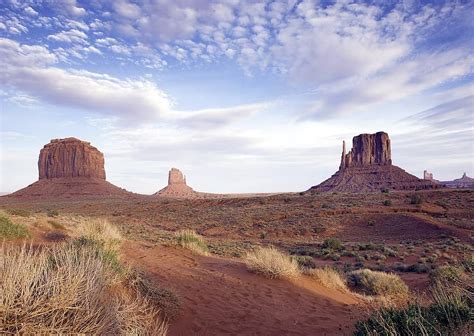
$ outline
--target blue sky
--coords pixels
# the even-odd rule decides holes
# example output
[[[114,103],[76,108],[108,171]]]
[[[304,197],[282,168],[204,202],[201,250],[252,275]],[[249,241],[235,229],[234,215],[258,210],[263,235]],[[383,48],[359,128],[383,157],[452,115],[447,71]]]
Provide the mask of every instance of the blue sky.
[[[426,168],[441,180],[457,178],[464,172],[474,174],[473,4],[469,1],[258,1],[148,0],[36,0],[26,1],[2,0],[0,6],[0,108],[1,114],[0,191],[14,191],[37,180],[37,158],[41,147],[51,139],[73,136],[89,141],[105,153],[108,181],[136,192],[153,193],[165,185],[169,168],[178,166],[187,176],[188,183],[197,190],[212,192],[263,192],[304,190],[330,176],[338,167],[342,140],[350,141],[354,135],[385,130],[392,137],[393,162],[418,177]]]

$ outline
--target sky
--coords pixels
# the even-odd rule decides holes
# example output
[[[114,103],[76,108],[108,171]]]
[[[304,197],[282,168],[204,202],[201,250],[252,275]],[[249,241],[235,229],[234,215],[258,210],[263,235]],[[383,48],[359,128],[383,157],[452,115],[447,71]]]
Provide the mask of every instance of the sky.
[[[104,153],[107,178],[110,182],[134,192],[151,194],[166,186],[168,169],[176,166],[186,175],[188,184],[197,191],[225,193],[300,191],[322,182],[338,169],[343,140],[350,143],[353,135],[387,131],[392,139],[392,162],[420,178],[426,168],[439,180],[459,178],[463,172],[474,176],[474,122],[473,29],[474,1],[343,1],[128,0],[0,0],[0,192],[12,192],[38,180],[37,162],[40,149],[52,139],[73,136],[89,142]]]

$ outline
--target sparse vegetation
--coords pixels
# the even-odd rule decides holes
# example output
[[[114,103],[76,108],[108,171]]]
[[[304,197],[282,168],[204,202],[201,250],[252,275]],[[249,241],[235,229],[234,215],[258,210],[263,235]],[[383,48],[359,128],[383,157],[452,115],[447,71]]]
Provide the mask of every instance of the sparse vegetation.
[[[245,261],[249,270],[255,273],[260,274],[266,277],[274,279],[292,278],[296,277],[300,274],[297,262],[287,254],[283,253],[272,247],[264,248],[260,247],[249,253],[245,256]]]
[[[205,255],[208,254],[208,247],[204,240],[204,238],[192,230],[182,230],[177,232],[176,232],[175,236],[178,244],[183,247],[192,251],[196,253]]]
[[[418,194],[414,194],[410,196],[410,204],[418,205],[422,203],[423,201],[422,197],[420,197],[422,196]]]
[[[433,303],[427,306],[417,302],[411,304],[405,308],[384,308],[372,314],[370,318],[366,321],[361,321],[356,324],[356,330],[354,334],[358,336],[401,335],[469,335],[468,327],[471,322],[472,300],[472,291],[470,297],[463,291],[438,282],[432,289]]]
[[[390,200],[384,200],[383,205],[386,206],[391,206],[392,205],[392,201]]]
[[[65,229],[64,225],[59,222],[55,220],[49,220],[47,221],[51,226],[51,227],[57,230],[65,230]]]
[[[333,268],[329,267],[322,267],[324,268],[319,268],[308,270],[307,273],[310,276],[314,278],[325,287],[330,288],[341,290],[347,292],[348,290],[345,279],[338,271]]]
[[[408,293],[408,287],[405,283],[397,274],[368,270],[370,269],[361,269],[363,270],[358,270],[351,273],[349,278],[354,287],[362,291],[363,293],[371,295],[392,296],[406,296]]]
[[[7,209],[6,212],[10,215],[22,217],[30,217],[31,215],[31,214],[28,210],[22,209]]]
[[[8,247],[4,245],[0,248],[0,282],[1,286],[0,297],[0,333],[5,334],[153,334],[164,335],[167,328],[159,316],[159,311],[151,306],[147,299],[127,289],[125,285],[117,287],[120,279],[104,260],[97,246],[79,246],[72,244],[60,244],[51,248],[35,249],[27,245],[20,247]]]
[[[0,238],[5,238],[9,239],[16,238],[24,238],[29,236],[29,232],[26,226],[22,224],[13,222],[7,214],[0,210]]]
[[[343,246],[339,239],[332,237],[327,239],[323,242],[322,247],[325,248],[335,250],[342,250],[343,248]]]

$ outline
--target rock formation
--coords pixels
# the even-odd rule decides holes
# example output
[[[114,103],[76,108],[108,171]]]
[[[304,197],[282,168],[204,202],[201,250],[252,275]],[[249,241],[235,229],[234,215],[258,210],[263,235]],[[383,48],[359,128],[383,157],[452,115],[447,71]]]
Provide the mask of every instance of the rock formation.
[[[38,162],[39,175],[39,179],[81,177],[105,179],[104,158],[103,154],[89,143],[72,137],[63,139],[55,139],[41,149]]]
[[[92,197],[97,196],[112,196],[129,197],[133,194],[106,181],[106,176],[104,166],[104,156],[100,151],[88,143],[72,137],[63,139],[55,139],[41,149],[38,162],[39,177],[38,181],[10,195],[16,197],[53,197],[70,198],[86,196]]]
[[[384,132],[379,132],[374,134],[363,134],[353,137],[353,148],[346,155],[346,146],[344,141],[339,169],[332,177],[318,185],[311,188],[310,191],[328,191],[357,192],[376,191],[384,188],[405,190],[412,189],[423,189],[436,187],[435,184],[429,181],[419,179],[396,166],[392,165],[391,152],[391,143],[388,134]]]
[[[175,168],[171,168],[169,172],[168,181],[168,185],[153,195],[158,196],[170,197],[185,198],[190,198],[197,197],[198,193],[196,192],[190,187],[186,184],[186,178],[179,169]]]

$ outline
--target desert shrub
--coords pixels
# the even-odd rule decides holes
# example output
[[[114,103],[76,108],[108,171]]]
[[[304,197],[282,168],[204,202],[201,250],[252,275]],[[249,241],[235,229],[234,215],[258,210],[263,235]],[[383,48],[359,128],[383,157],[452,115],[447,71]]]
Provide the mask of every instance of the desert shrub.
[[[313,257],[309,256],[305,256],[297,255],[291,257],[297,262],[299,267],[302,268],[315,268],[316,266],[314,262]]]
[[[468,327],[471,321],[470,312],[472,309],[472,303],[459,291],[448,287],[444,285],[438,285],[432,289],[434,302],[428,306],[424,306],[417,303],[411,304],[405,308],[384,308],[372,314],[370,318],[366,321],[357,321],[355,335],[359,336],[366,335],[385,335],[389,336],[396,335],[459,335],[468,334]]]
[[[460,267],[449,265],[444,265],[437,268],[431,272],[430,277],[433,282],[452,283],[454,283],[460,281],[464,274],[463,269]]]
[[[47,209],[47,216],[50,217],[55,217],[59,216],[59,212],[58,211],[53,209],[49,209],[48,211]]]
[[[298,276],[300,272],[299,273],[298,263],[288,255],[279,251],[273,247],[265,248],[260,247],[246,254],[245,261],[249,270],[255,273],[260,274],[266,277],[274,279],[293,278]]]
[[[366,294],[388,296],[404,296],[408,294],[408,287],[402,279],[397,274],[374,271],[367,269],[361,269],[363,270],[358,270],[351,273],[349,278],[352,284]]]
[[[323,242],[322,247],[325,248],[335,250],[342,250],[343,248],[343,246],[340,240],[334,237],[330,237],[332,238],[328,238]]]
[[[23,224],[13,222],[6,213],[0,211],[0,238],[24,238],[29,236],[28,228]]]
[[[384,247],[383,252],[386,256],[395,257],[397,256],[397,251],[396,251],[393,249],[388,247]]]
[[[315,279],[325,287],[330,288],[336,289],[344,291],[348,291],[345,278],[336,270],[333,268],[325,266],[327,267],[312,269],[307,271],[308,275]]]
[[[204,238],[192,230],[182,230],[177,232],[176,232],[175,236],[178,244],[183,247],[192,251],[196,253],[204,255],[208,253],[208,247],[204,240]]]
[[[385,188],[381,188],[381,192],[387,194],[389,193],[389,189],[384,187]]]
[[[65,229],[64,225],[59,222],[55,220],[47,220],[48,224],[50,224],[52,228],[59,230],[63,230]]]
[[[423,201],[422,197],[418,194],[414,194],[410,196],[410,204],[414,204],[417,205],[422,203]]]
[[[15,216],[26,217],[30,217],[31,215],[31,214],[28,210],[20,209],[7,209],[6,212],[11,215]]]
[[[111,335],[140,334],[157,334],[162,335],[167,331],[159,316],[159,312],[148,303],[146,299],[129,291],[124,287],[119,291],[116,285],[114,272],[97,252],[96,247],[90,246],[79,247],[72,244],[61,244],[50,248],[36,249],[26,245],[20,247],[0,246],[0,334],[107,334]]]
[[[384,200],[383,203],[384,206],[391,206],[392,205],[392,201],[390,200]]]

